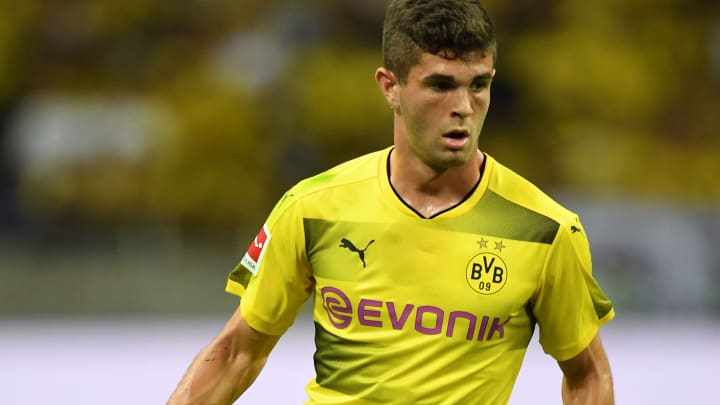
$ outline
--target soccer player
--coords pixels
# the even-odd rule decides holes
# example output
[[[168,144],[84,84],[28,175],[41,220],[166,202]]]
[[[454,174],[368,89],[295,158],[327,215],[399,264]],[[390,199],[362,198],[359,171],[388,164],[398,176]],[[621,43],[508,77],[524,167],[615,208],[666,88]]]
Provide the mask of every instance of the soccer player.
[[[564,376],[561,387],[564,404],[613,404],[611,370],[598,333],[600,326],[614,317],[614,309],[592,276],[588,239],[577,215],[558,204],[540,190],[479,149],[479,137],[490,103],[490,88],[495,72],[496,39],[487,13],[476,0],[391,0],[386,13],[383,42],[384,66],[376,70],[375,79],[394,114],[393,146],[344,163],[294,186],[278,202],[227,283],[227,291],[241,296],[240,305],[220,334],[197,356],[171,398],[170,404],[230,404],[253,382],[280,336],[290,327],[307,298],[312,296],[316,351],[314,358],[316,376],[307,385],[308,404],[507,404],[536,323],[544,351],[556,359]]]

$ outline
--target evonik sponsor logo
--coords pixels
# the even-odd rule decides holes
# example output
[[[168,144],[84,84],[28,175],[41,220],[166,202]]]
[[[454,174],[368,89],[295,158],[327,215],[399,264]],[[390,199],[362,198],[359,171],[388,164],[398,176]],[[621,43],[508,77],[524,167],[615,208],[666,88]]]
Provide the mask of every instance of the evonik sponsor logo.
[[[456,333],[464,335],[466,340],[486,341],[504,338],[504,326],[509,322],[510,317],[503,321],[501,318],[484,315],[477,315],[463,311],[446,311],[441,308],[431,305],[399,304],[395,302],[361,298],[355,306],[348,296],[340,289],[328,286],[321,289],[323,305],[327,313],[329,322],[338,329],[346,329],[355,318],[358,324],[368,327],[381,328],[391,328],[397,330],[412,328],[418,333],[426,335],[438,335],[443,334],[447,337],[453,337]]]

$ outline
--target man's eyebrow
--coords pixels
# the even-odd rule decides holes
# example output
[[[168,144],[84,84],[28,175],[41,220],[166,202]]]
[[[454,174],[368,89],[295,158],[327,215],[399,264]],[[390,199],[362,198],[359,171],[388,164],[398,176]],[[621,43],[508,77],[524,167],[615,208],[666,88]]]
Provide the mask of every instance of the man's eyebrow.
[[[475,76],[473,79],[473,81],[482,80],[489,80],[493,79],[493,77],[492,73],[486,73]]]
[[[423,82],[431,83],[432,82],[446,81],[451,82],[455,82],[455,78],[453,76],[441,74],[439,73],[434,73],[423,78]]]
[[[438,73],[434,73],[427,76],[422,79],[422,82],[431,83],[443,81],[448,82],[457,82],[454,76]],[[471,82],[475,82],[479,80],[491,80],[493,77],[492,73],[483,73],[472,78]]]

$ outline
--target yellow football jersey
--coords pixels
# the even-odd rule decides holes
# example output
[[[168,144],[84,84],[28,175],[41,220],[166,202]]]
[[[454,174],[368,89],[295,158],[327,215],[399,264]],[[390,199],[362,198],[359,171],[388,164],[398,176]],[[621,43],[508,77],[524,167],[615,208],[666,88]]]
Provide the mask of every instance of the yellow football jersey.
[[[357,158],[295,185],[276,205],[252,245],[228,278],[227,291],[241,296],[241,313],[252,327],[267,334],[283,334],[292,323],[306,300],[312,294],[316,350],[314,357],[316,376],[308,385],[309,404],[502,404],[508,401],[536,323],[544,350],[558,360],[568,360],[587,346],[601,325],[614,317],[614,309],[592,276],[588,241],[577,215],[559,205],[537,188],[486,154],[481,181],[461,203],[430,218],[424,218],[400,199],[389,182],[388,165],[391,148]]]

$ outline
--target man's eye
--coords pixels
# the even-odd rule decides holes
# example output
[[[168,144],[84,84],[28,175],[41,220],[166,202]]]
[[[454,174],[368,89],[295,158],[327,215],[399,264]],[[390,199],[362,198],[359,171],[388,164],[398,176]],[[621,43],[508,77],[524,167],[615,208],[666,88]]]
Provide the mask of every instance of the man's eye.
[[[481,82],[477,82],[473,83],[471,87],[473,91],[481,91],[488,87],[489,83],[490,82],[484,81],[479,81]]]
[[[451,90],[455,87],[452,83],[446,82],[436,82],[431,84],[432,88],[438,91],[447,91]]]

